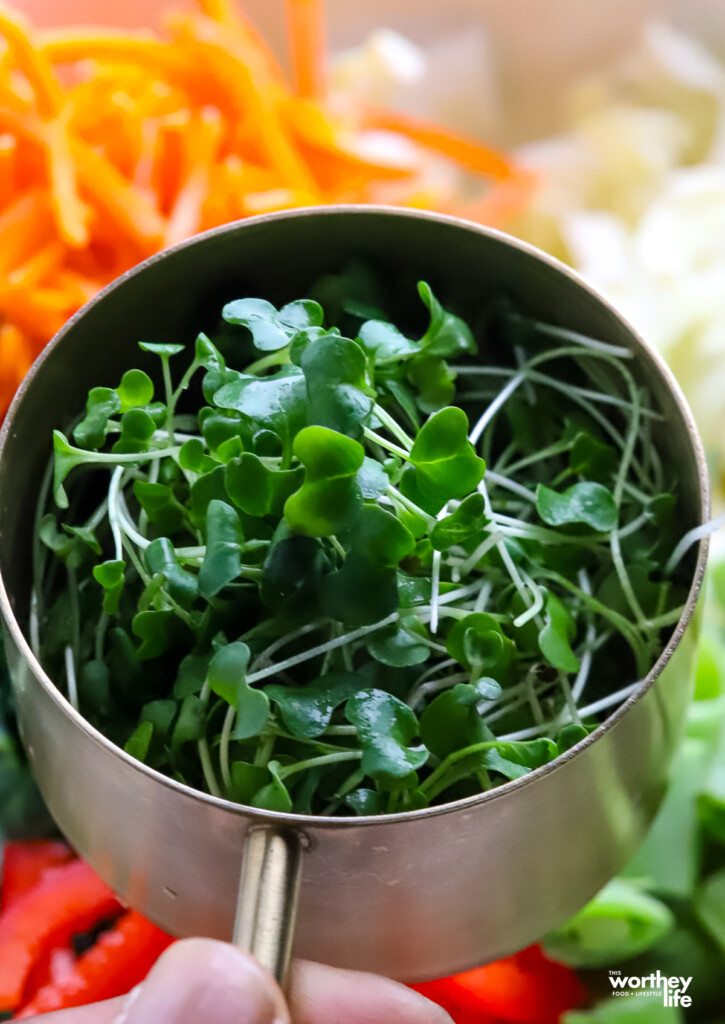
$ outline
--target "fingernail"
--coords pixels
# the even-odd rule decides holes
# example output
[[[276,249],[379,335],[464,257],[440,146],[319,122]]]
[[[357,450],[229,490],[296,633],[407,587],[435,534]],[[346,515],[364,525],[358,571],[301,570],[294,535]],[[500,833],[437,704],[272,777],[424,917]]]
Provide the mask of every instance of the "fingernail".
[[[241,1024],[288,1024],[289,1019],[281,994],[269,975],[250,957],[228,944],[206,939],[191,939],[174,943],[159,960],[135,994],[131,993],[122,1011],[119,1024]]]

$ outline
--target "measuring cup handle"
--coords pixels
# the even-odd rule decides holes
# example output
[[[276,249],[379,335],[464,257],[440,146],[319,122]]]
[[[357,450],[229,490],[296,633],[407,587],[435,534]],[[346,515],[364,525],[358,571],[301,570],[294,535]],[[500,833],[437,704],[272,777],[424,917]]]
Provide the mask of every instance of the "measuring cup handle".
[[[254,956],[264,967],[268,969],[284,989],[286,982],[294,933],[301,869],[302,835],[291,830],[278,830],[272,827],[261,826],[251,828],[246,837],[233,935],[233,944]]]

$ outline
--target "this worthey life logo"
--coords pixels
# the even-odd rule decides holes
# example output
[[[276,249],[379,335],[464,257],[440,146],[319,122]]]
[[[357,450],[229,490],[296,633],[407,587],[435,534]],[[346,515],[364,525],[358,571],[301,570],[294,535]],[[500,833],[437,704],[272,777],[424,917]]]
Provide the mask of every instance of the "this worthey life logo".
[[[613,988],[613,995],[621,997],[642,996],[654,997],[662,992],[664,1007],[680,1007],[687,1008],[692,1005],[692,998],[688,991],[693,979],[676,976],[665,976],[659,971],[646,976],[624,976],[621,971],[609,971],[609,980]]]

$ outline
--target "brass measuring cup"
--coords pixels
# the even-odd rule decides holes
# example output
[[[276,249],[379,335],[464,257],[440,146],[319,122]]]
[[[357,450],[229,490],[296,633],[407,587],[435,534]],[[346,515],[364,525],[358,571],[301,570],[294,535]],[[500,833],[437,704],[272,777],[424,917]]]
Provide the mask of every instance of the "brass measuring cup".
[[[236,940],[283,980],[293,941],[296,955],[415,982],[460,971],[522,948],[565,920],[624,865],[646,832],[661,799],[690,693],[690,663],[695,641],[692,618],[705,567],[706,539],[690,558],[692,584],[684,611],[659,659],[633,696],[590,736],[551,764],[484,794],[423,810],[367,818],[306,816],[251,809],[193,790],[132,759],[84,721],[43,671],[27,641],[33,515],[53,427],[64,428],[83,407],[90,386],[115,385],[124,369],[139,363],[138,339],[191,343],[207,311],[240,294],[260,294],[276,302],[298,298],[320,274],[339,271],[350,258],[363,258],[384,272],[406,268],[447,296],[481,300],[503,292],[536,317],[633,350],[632,371],[650,390],[664,416],[658,440],[680,475],[682,533],[709,516],[708,478],[701,443],[681,392],[662,360],[611,307],[564,265],[496,231],[430,213],[381,207],[345,206],[292,211],[255,218],[210,231],[146,261],[117,280],[73,317],[38,359],[16,396],[0,436],[0,599],[21,734],[43,796],[64,834],[122,899],[176,936],[203,935]],[[613,690],[623,683],[613,665]]]

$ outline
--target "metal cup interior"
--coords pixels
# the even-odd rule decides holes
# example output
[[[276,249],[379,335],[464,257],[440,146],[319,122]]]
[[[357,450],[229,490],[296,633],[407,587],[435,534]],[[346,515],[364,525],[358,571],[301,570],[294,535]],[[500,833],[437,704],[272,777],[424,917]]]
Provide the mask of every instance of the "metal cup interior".
[[[82,407],[90,386],[113,385],[131,364],[156,372],[152,359],[138,352],[137,340],[192,343],[200,327],[213,326],[222,301],[245,294],[259,294],[278,304],[303,295],[319,274],[338,271],[351,259],[366,259],[383,274],[429,280],[436,292],[466,308],[481,308],[489,298],[505,292],[523,310],[541,319],[633,350],[634,376],[649,388],[664,415],[660,443],[681,478],[683,532],[709,515],[707,471],[693,419],[673,378],[659,358],[613,308],[563,265],[506,236],[468,223],[420,212],[368,207],[332,207],[255,218],[209,232],[145,262],[111,285],[67,324],[39,359],[17,395],[0,436],[0,597],[22,736],[42,793],[63,832],[122,898],[174,934],[230,938],[243,849],[251,829],[262,827],[305,838],[295,951],[300,956],[415,981],[460,971],[523,947],[566,919],[623,866],[643,837],[661,799],[688,698],[694,630],[685,628],[692,618],[705,564],[706,540],[691,557],[692,584],[685,611],[660,658],[636,694],[590,737],[552,764],[491,792],[427,810],[365,819],[284,815],[242,807],[192,790],[133,760],[92,728],[75,712],[39,666],[27,642],[33,514],[53,428],[65,428]],[[612,665],[612,689],[626,682]]]

